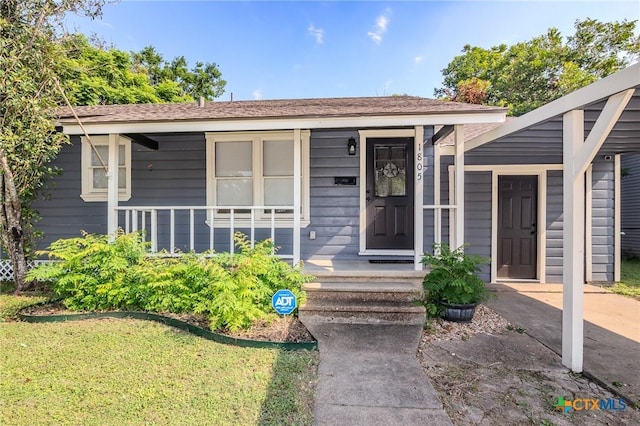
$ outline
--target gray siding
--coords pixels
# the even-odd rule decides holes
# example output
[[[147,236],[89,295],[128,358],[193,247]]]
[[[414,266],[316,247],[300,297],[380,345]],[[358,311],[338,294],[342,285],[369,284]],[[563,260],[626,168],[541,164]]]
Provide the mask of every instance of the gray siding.
[[[81,229],[90,233],[106,233],[106,202],[85,203],[80,197],[81,191],[81,148],[79,136],[71,138],[72,145],[64,145],[54,163],[56,166],[62,169],[62,174],[54,178],[49,182],[47,190],[41,192],[38,201],[34,202],[34,207],[39,213],[42,218],[35,226],[44,234],[43,239],[37,241],[36,249],[44,249],[52,242],[58,239],[80,236]]]
[[[342,259],[357,259],[359,249],[359,189],[361,184],[359,168],[360,154],[358,149],[353,157],[346,154],[346,141],[351,137],[356,139],[358,148],[360,147],[358,130],[327,130],[325,131],[312,131],[310,141],[310,225],[302,230],[301,245],[301,259],[308,259],[312,257],[338,257]],[[336,186],[333,179],[337,176],[356,176],[357,186]],[[316,240],[309,239],[309,231],[316,231]]]
[[[640,154],[627,154],[622,156],[622,162],[623,176],[621,182],[621,230],[623,234],[621,237],[621,247],[624,255],[629,256],[640,256]]]
[[[491,257],[491,230],[492,184],[492,172],[466,172],[465,177],[465,243],[470,244],[466,252],[489,258]],[[479,275],[483,280],[490,281],[490,264],[486,264],[482,266],[482,271]]]
[[[614,166],[613,160],[603,160],[600,155],[597,161],[593,162],[592,176],[592,281],[613,281],[614,277]]]
[[[562,171],[549,171],[547,174],[547,207],[546,228],[547,232],[546,237],[546,282],[553,283],[561,283],[563,274],[562,264],[563,258],[563,219],[562,215],[563,209],[563,190]]]

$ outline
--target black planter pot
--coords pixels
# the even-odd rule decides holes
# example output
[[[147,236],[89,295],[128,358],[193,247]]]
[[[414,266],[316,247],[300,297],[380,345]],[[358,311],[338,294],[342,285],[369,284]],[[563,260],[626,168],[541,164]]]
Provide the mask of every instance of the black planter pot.
[[[452,304],[444,302],[441,302],[445,309],[443,319],[454,322],[471,322],[476,309],[477,303],[471,304]]]

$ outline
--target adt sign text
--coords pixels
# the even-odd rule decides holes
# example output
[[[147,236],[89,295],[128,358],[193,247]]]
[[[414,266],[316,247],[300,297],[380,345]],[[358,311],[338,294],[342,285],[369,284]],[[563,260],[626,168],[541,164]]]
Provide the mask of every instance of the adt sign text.
[[[289,290],[283,289],[285,290],[279,290],[273,295],[272,300],[272,305],[275,310],[278,314],[285,315],[291,314],[295,309],[297,305],[296,296]]]

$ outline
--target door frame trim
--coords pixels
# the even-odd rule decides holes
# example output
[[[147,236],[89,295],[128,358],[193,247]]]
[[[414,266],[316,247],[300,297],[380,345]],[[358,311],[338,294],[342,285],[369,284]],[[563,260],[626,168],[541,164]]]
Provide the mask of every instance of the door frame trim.
[[[558,165],[549,165],[546,167],[540,167],[540,165],[505,165],[505,166],[492,166],[492,210],[491,219],[492,223],[491,230],[491,282],[505,281],[509,281],[509,278],[504,278],[498,279],[497,274],[498,240],[498,180],[499,176],[507,175],[516,176],[538,176],[537,185],[538,198],[537,215],[537,260],[536,277],[535,281],[541,283],[546,283],[546,231],[547,226],[546,222],[547,202],[547,170],[558,170]],[[563,167],[559,165],[560,171]]]
[[[537,229],[536,270],[534,278],[525,278],[524,281],[545,283],[544,275],[546,275],[546,261],[542,259],[545,257],[541,244],[546,244],[546,186],[547,176],[546,171],[538,171],[529,173],[520,171],[511,173],[499,172],[495,170],[492,173],[492,246],[491,277],[493,282],[507,282],[512,280],[512,278],[506,277],[497,277],[497,270],[498,248],[498,232],[499,176],[537,176],[537,198],[536,225]],[[540,223],[545,223],[544,227],[540,229]],[[544,202],[545,206],[540,206],[540,202]],[[524,279],[513,279],[517,281],[521,281]]]
[[[360,162],[360,203],[359,226],[359,255],[412,256],[415,252],[415,246],[413,250],[379,250],[366,249],[366,159],[367,138],[404,138],[408,137],[416,139],[416,131],[413,127],[412,129],[391,129],[369,130],[359,130],[359,148]],[[414,216],[414,233],[417,232],[416,227],[416,219]],[[415,203],[415,187],[412,195]]]

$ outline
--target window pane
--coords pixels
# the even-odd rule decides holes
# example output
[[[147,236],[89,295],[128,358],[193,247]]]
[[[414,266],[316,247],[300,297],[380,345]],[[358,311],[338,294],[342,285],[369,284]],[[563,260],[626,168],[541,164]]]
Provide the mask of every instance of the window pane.
[[[119,145],[119,158],[118,163],[120,166],[124,166],[125,164],[125,146],[123,145]]]
[[[263,145],[263,159],[264,176],[293,176],[293,141],[265,141]]]
[[[121,189],[126,189],[126,168],[124,167],[119,167],[118,172],[118,187]]]
[[[108,159],[109,161],[108,153],[109,149],[108,146],[95,146],[95,150],[91,147],[91,166],[99,166],[108,165]],[[100,157],[96,154],[96,149],[98,153]],[[100,158],[102,161],[101,163]]]
[[[217,199],[217,205],[221,206],[252,205],[253,201],[252,191],[253,187],[253,183],[251,179],[219,179],[216,181]]]
[[[102,168],[94,168],[93,170],[92,168],[93,178],[93,188],[98,189],[106,189],[108,186],[108,181],[105,170]]]
[[[252,169],[252,142],[247,141],[245,142],[221,143],[215,143],[215,171],[216,177],[249,177],[253,176]]]
[[[375,146],[375,194],[377,197],[400,196],[405,196],[407,186],[406,157],[407,153],[405,147],[393,146]]]
[[[264,180],[264,200],[266,206],[275,205],[286,206],[293,205],[293,178],[270,178]]]

